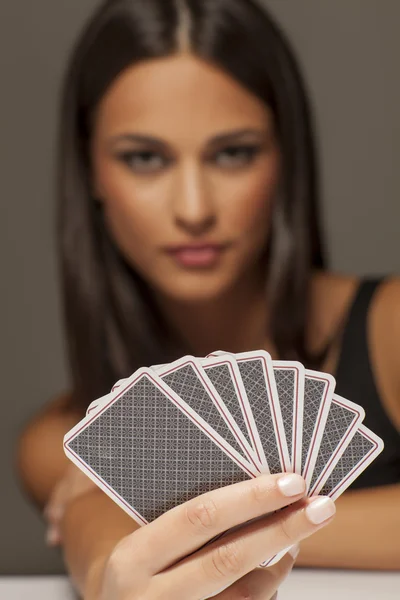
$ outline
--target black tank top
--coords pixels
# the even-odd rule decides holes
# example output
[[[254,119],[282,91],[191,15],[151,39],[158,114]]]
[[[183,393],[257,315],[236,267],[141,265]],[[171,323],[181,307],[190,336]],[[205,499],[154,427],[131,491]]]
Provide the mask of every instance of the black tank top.
[[[366,415],[363,423],[384,440],[385,447],[383,451],[378,457],[351,486],[351,489],[371,487],[400,483],[400,436],[394,425],[390,419],[382,403],[378,392],[370,359],[368,344],[368,316],[371,303],[374,294],[382,280],[365,280],[360,285],[349,312],[342,339],[342,347],[336,374],[336,393],[364,407]]]

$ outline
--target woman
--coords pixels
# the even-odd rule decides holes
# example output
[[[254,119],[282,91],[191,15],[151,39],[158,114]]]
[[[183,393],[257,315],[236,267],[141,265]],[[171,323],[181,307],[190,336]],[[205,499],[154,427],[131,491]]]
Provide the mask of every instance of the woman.
[[[311,122],[304,85],[286,40],[264,11],[250,0],[116,0],[104,3],[95,14],[74,53],[65,87],[61,137],[59,230],[63,292],[73,385],[72,391],[48,405],[26,429],[19,444],[19,468],[26,490],[39,507],[47,506],[46,515],[50,523],[49,543],[62,543],[69,572],[85,598],[201,598],[229,586],[218,598],[252,597],[269,599],[294,561],[288,556],[270,571],[253,570],[265,556],[320,531],[302,543],[299,565],[392,569],[400,566],[399,536],[381,535],[398,529],[400,453],[396,428],[400,426],[400,361],[397,350],[400,338],[400,282],[364,282],[326,272],[318,218],[318,190]],[[64,458],[61,442],[64,434],[84,413],[87,405],[140,366],[167,362],[187,353],[203,356],[218,348],[234,352],[264,347],[274,358],[293,359],[336,375],[338,392],[366,407],[368,424],[385,440],[386,450],[357,482],[359,489],[340,498],[334,526],[326,528],[336,510],[329,499],[305,500],[301,477],[262,476],[257,481],[219,490],[170,512],[142,530]],[[233,534],[231,545],[197,550],[219,531],[287,505],[291,507]]]

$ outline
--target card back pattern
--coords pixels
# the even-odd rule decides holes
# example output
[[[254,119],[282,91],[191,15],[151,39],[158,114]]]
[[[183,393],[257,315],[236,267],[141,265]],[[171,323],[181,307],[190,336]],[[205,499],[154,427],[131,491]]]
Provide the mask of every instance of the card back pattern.
[[[251,478],[200,429],[145,375],[135,383],[89,424],[64,444],[99,478],[106,484],[108,495],[118,497],[120,505],[141,524],[152,521],[169,509],[205,492]]]

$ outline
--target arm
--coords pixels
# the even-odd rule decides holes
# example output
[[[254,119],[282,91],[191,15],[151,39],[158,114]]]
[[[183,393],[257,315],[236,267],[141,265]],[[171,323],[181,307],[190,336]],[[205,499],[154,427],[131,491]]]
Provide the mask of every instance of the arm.
[[[239,596],[272,598],[281,582],[293,565],[293,559],[288,554],[276,565],[264,570],[253,570],[267,556],[272,556],[284,548],[295,544],[330,522],[334,513],[334,504],[328,501],[314,503],[304,498],[305,484],[298,476],[290,475],[290,482],[281,483],[281,475],[265,475],[257,478],[213,491],[167,512],[145,527],[140,527],[100,490],[96,488],[72,499],[67,505],[61,522],[64,554],[67,566],[74,584],[85,600],[121,600],[128,597],[147,598],[208,597],[224,589],[217,597],[221,600],[231,600]],[[58,452],[61,442],[60,434],[69,426],[62,417],[53,411],[51,415],[45,414],[26,430],[21,439],[19,454],[20,471],[26,489],[39,506],[47,501],[48,495],[65,470],[65,464]],[[47,430],[51,422],[59,432],[57,436]],[[219,534],[234,527],[233,532],[220,539]],[[43,449],[43,435],[47,443],[45,453]],[[219,537],[213,544],[206,546],[207,542]],[[174,532],[174,543],[171,545],[171,532]],[[266,512],[270,516],[259,520]],[[239,531],[235,528],[240,524],[244,525]],[[49,446],[49,439],[55,445]]]
[[[62,532],[65,537],[63,548],[67,567],[78,590],[83,593],[86,588],[86,580],[92,565],[100,564],[103,558],[108,555],[117,542],[134,531],[137,526],[128,516],[97,487],[93,484],[85,493],[79,495],[68,503],[61,524]],[[62,442],[64,435],[84,416],[77,411],[69,409],[69,396],[65,395],[48,404],[24,429],[18,442],[16,464],[19,477],[24,492],[40,511],[46,506],[56,486],[62,481],[67,469],[75,468],[64,454]]]
[[[400,485],[379,488],[358,490],[346,493],[336,501],[337,510],[335,522],[330,527],[318,532],[312,537],[305,540],[301,545],[301,549],[296,564],[302,567],[395,570],[400,570]]]
[[[90,600],[97,598],[102,573],[106,563],[113,550],[121,540],[135,531],[139,526],[106,495],[100,489],[96,488],[90,492],[77,498],[68,504],[61,525],[62,530],[64,559],[69,573],[73,582],[85,599]]]
[[[399,484],[370,489],[364,489],[346,492],[337,502],[337,516],[332,527],[318,533],[303,543],[297,564],[303,566],[391,570],[400,568],[400,481]],[[384,408],[396,428],[400,429],[400,279],[393,279],[382,285],[371,307],[368,326],[370,355],[376,382]]]
[[[62,444],[64,435],[84,416],[78,411],[71,409],[68,395],[64,395],[52,401],[45,407],[27,424],[19,437],[16,456],[16,467],[23,490],[36,507],[42,511],[48,501],[55,486],[62,478],[67,468],[71,464],[64,453]]]
[[[295,555],[291,551],[277,564],[266,569],[254,569],[266,556],[274,556],[268,537],[280,544],[280,548],[289,546],[330,523],[336,509],[325,507],[323,517],[320,504],[311,518],[313,500],[295,502],[302,494],[291,492],[293,505],[272,515],[271,506],[288,505],[288,498],[282,500],[282,491],[279,487],[280,475],[264,475],[259,478],[215,490],[172,509],[145,527],[139,527],[112,501],[98,490],[76,499],[68,505],[62,524],[66,563],[74,581],[86,600],[112,599],[125,598],[127,590],[137,598],[184,597],[203,597],[198,586],[204,583],[208,588],[207,598],[216,589],[227,589],[218,595],[218,599],[225,600],[253,596],[273,600],[275,591],[292,566]],[[232,532],[222,539],[222,549],[219,541],[207,546],[206,542],[235,526],[239,522],[245,524],[243,528]],[[140,581],[154,569],[154,583]],[[181,591],[177,594],[168,593],[175,586]],[[253,521],[255,513],[259,518],[266,513],[270,516]],[[171,531],[176,532],[171,545]],[[188,580],[182,589],[180,581]],[[146,588],[141,594],[143,582]],[[226,586],[227,581],[234,585]]]

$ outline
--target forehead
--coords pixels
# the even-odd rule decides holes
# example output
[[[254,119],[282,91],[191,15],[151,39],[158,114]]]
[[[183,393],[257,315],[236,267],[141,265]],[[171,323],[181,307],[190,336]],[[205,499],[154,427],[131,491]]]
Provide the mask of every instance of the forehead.
[[[177,55],[170,57],[151,60],[139,63],[124,70],[109,88],[100,103],[97,112],[97,127],[104,132],[121,133],[133,128],[159,135],[175,135],[179,132],[204,137],[214,134],[216,130],[228,130],[232,128],[251,127],[268,127],[272,119],[270,111],[265,104],[230,76],[218,68],[190,55]]]

